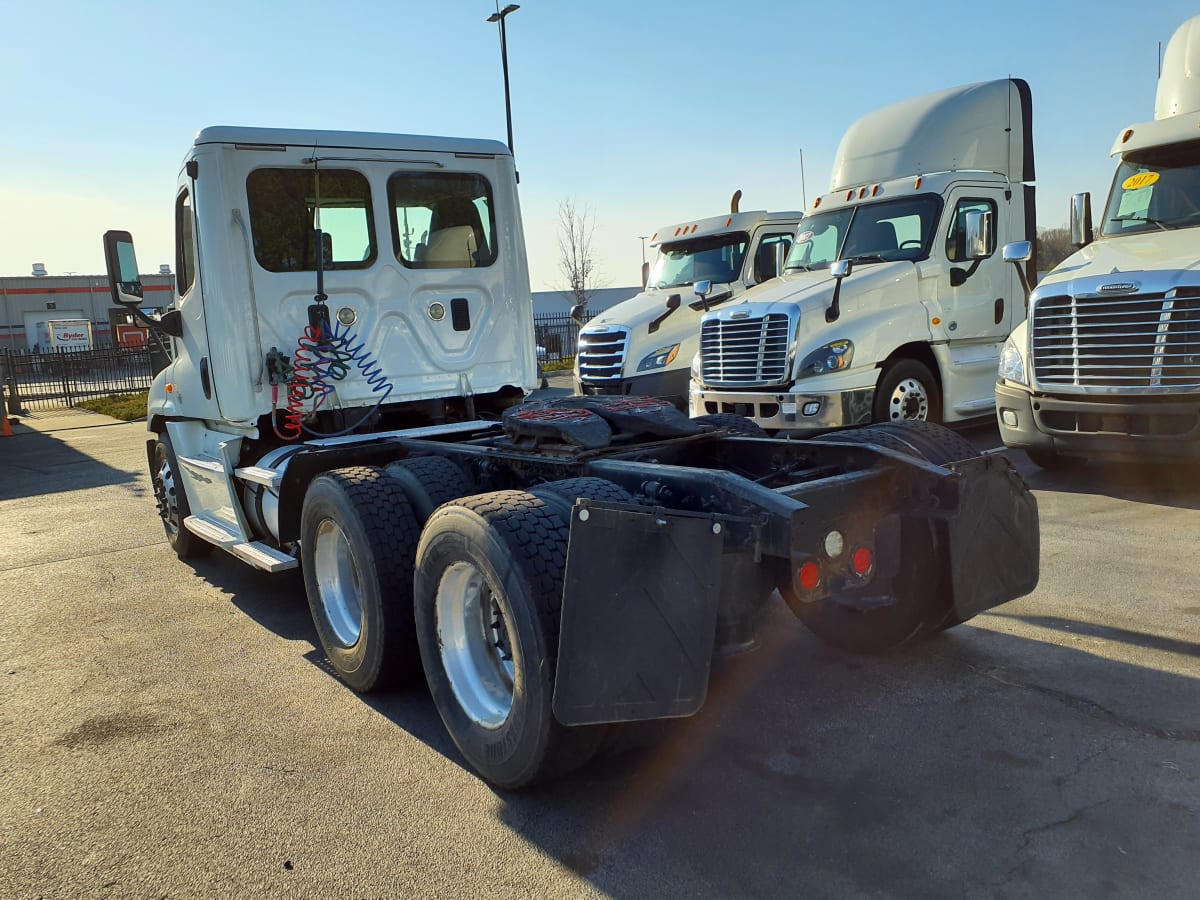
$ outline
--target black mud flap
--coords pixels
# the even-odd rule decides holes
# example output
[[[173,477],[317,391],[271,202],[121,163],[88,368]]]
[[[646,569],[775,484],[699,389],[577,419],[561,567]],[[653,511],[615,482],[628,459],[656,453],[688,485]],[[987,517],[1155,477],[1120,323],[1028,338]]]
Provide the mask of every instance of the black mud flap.
[[[710,517],[581,500],[573,510],[567,559],[553,712],[564,725],[583,725],[688,716],[698,711],[706,699],[719,599],[724,526]]]
[[[1020,476],[1003,457],[994,454],[954,464],[948,467],[959,473],[959,513],[948,520],[951,573],[956,613],[962,619],[1033,592],[1039,580],[1040,534],[1037,501]]]

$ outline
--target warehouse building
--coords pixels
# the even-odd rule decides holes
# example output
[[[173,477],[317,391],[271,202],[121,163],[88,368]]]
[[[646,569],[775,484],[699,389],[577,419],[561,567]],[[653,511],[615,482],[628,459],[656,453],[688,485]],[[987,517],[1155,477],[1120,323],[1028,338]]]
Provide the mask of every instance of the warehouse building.
[[[99,349],[120,344],[138,344],[144,341],[145,329],[136,325],[128,311],[113,304],[106,275],[48,275],[43,264],[34,264],[31,275],[22,277],[0,277],[0,348],[20,352],[31,350],[46,350],[55,322],[67,320],[85,320],[90,323],[91,345]],[[145,292],[145,312],[160,312],[172,305],[175,278],[164,265],[158,274],[141,276]]]

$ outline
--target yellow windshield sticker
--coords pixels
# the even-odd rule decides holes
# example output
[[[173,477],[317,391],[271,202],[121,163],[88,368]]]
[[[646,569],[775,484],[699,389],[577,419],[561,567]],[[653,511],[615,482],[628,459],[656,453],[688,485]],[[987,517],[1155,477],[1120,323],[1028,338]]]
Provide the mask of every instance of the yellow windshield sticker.
[[[1135,190],[1155,184],[1159,179],[1159,173],[1155,172],[1143,172],[1129,177],[1122,182],[1122,189],[1127,190]]]

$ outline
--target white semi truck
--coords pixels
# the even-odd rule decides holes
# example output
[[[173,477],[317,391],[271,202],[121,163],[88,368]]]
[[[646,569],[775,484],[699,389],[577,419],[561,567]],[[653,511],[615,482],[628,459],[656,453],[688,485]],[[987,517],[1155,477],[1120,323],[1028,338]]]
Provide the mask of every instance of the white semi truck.
[[[154,497],[170,544],[182,558],[218,549],[268,573],[300,567],[317,636],[334,672],[359,692],[424,678],[445,724],[469,765],[497,786],[515,788],[584,763],[613,723],[693,714],[704,704],[713,656],[752,649],[758,616],[776,589],[814,633],[840,647],[869,652],[926,636],[1031,590],[1038,579],[1038,525],[1035,501],[1015,471],[999,456],[978,457],[959,436],[920,422],[850,431],[831,441],[771,441],[738,416],[694,421],[662,400],[638,397],[577,397],[526,403],[536,372],[532,307],[512,155],[498,142],[388,134],[218,127],[201,130],[185,156],[174,200],[178,305],[158,320],[139,314],[143,293],[130,234],[111,230],[104,242],[113,298],[174,344],[175,354],[149,391],[147,452]]]
[[[585,395],[643,395],[665,398],[681,409],[687,409],[690,365],[699,345],[700,319],[703,313],[735,298],[753,286],[764,283],[780,273],[802,214],[798,212],[738,211],[739,192],[734,195],[729,214],[664,226],[651,235],[651,246],[658,249],[643,292],[601,313],[581,328],[575,368],[575,391]],[[708,280],[712,286],[705,297],[697,297],[692,289],[696,281]]]
[[[1200,16],[1185,21],[1168,43],[1159,80],[1153,121],[1127,126],[1118,133],[1111,152],[1120,158],[1098,233],[1093,241],[1090,195],[1081,193],[1071,199],[1071,233],[1078,250],[1046,275],[1031,294],[1029,320],[1018,327],[1004,347],[996,390],[997,414],[1001,436],[1006,446],[1024,449],[1038,466],[1053,468],[1076,464],[1090,457],[1109,460],[1200,459],[1200,207]],[[1028,246],[1005,248],[1013,258],[1026,257]]]
[[[929,94],[881,109],[858,120],[845,134],[838,149],[829,192],[815,199],[806,212],[782,276],[702,316],[700,351],[692,363],[691,415],[733,413],[748,416],[768,432],[800,433],[908,419],[952,422],[992,413],[994,372],[1002,343],[1026,314],[1020,273],[1001,259],[1000,245],[1034,236],[1031,95],[1024,80],[1004,79]]]

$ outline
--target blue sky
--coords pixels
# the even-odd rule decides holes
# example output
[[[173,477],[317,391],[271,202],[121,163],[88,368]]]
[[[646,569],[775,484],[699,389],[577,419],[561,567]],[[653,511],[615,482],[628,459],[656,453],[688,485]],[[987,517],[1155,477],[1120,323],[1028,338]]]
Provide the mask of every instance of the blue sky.
[[[713,2],[709,0],[527,0],[507,19],[515,146],[533,290],[559,289],[557,207],[567,197],[595,216],[594,250],[603,287],[634,284],[640,279],[641,241],[662,224],[724,212],[734,189],[743,190],[742,209],[800,209],[802,150],[808,199],[826,190],[840,135],[854,120],[873,109],[928,91],[1012,74],[1031,82],[1040,226],[1064,225],[1070,193],[1087,190],[1103,197],[1115,168],[1107,153],[1119,128],[1153,118],[1157,45],[1200,8],[1175,0],[1120,5],[1092,0],[897,3]],[[28,275],[32,262],[44,262],[51,274],[102,272],[101,233],[111,227],[133,231],[143,270],[173,261],[170,213],[178,166],[196,130],[218,124],[406,132],[506,139],[498,31],[486,21],[495,0],[345,0],[317,3],[300,0],[125,0],[121,3],[0,0],[6,47],[0,96],[0,275]]]

